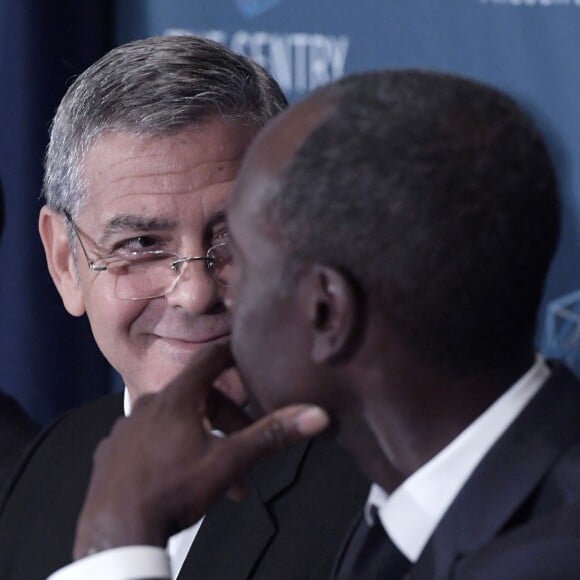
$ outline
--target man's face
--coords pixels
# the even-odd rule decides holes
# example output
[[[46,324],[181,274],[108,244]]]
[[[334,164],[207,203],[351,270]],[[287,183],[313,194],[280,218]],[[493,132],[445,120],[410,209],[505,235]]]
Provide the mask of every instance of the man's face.
[[[319,121],[321,112],[318,108],[301,106],[275,120],[259,137],[247,156],[228,209],[228,225],[232,250],[233,264],[227,292],[226,303],[232,312],[232,347],[237,366],[255,405],[264,412],[293,402],[311,402],[313,395],[309,388],[312,369],[310,362],[311,339],[304,299],[308,290],[305,286],[298,270],[293,274],[286,271],[289,264],[280,234],[269,221],[264,205],[269,189],[278,187],[280,177],[296,149]]]
[[[88,188],[88,201],[75,220],[90,258],[95,259],[121,248],[173,251],[181,257],[202,256],[213,245],[223,240],[227,234],[223,216],[224,208],[245,151],[257,127],[215,119],[170,136],[139,138],[131,134],[109,134],[99,138],[88,154],[84,165]],[[164,297],[133,301],[121,300],[114,295],[115,275],[108,272],[90,272],[79,247],[76,260],[81,281],[77,291],[100,349],[121,375],[133,400],[143,393],[159,390],[180,371],[193,353],[206,343],[228,340],[230,332],[230,317],[223,304],[223,290],[211,278],[203,261],[189,262],[175,288]]]
[[[256,197],[250,195],[232,208],[229,214],[230,242],[232,247],[233,265],[229,282],[226,301],[233,313],[232,346],[238,369],[247,388],[254,406],[258,412],[269,411],[292,401],[295,394],[287,390],[287,382],[299,382],[300,368],[296,363],[305,346],[295,306],[297,289],[289,278],[284,278],[285,259],[275,232],[270,230],[264,220],[259,207],[252,202],[260,194],[256,193]]]

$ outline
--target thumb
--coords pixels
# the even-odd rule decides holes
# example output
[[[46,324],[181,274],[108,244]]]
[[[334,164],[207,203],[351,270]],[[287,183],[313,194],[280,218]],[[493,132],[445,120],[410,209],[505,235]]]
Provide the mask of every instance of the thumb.
[[[262,448],[265,453],[272,452],[298,441],[310,438],[320,433],[327,428],[330,422],[329,416],[324,409],[313,405],[292,405],[280,409],[269,414],[257,421],[241,434],[252,439],[256,446]]]
[[[236,480],[246,472],[261,458],[287,447],[296,442],[310,438],[324,431],[330,423],[330,419],[327,413],[322,408],[310,405],[292,405],[272,412],[244,429],[237,432],[219,441],[224,446],[220,455],[221,460],[216,467],[220,472],[213,472],[217,480],[221,480],[225,487],[231,482]]]

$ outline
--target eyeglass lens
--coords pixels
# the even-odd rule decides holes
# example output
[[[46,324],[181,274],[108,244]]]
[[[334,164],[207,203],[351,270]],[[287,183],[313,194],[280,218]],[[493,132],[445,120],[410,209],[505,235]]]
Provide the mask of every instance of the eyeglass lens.
[[[108,269],[115,277],[115,294],[118,299],[125,300],[135,300],[159,297],[171,291],[182,275],[189,262],[201,261],[205,263],[209,274],[220,286],[226,286],[231,262],[231,255],[226,243],[222,243],[210,248],[206,257],[197,257],[181,261],[174,265],[177,256],[170,254],[151,254],[117,262],[109,265]]]

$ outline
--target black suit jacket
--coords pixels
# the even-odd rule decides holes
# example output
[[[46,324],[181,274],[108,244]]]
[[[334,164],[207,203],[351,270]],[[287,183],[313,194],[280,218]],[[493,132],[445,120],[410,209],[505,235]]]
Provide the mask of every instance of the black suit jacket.
[[[15,399],[0,391],[0,496],[10,473],[15,466],[21,454],[23,454],[26,446],[32,439],[39,429],[35,422],[28,416]]]
[[[557,367],[549,380],[483,459],[448,510],[409,575],[412,580],[432,580],[452,578],[507,580],[526,579],[559,580],[580,578],[580,382],[564,367]]]
[[[225,499],[217,503],[206,516],[179,576],[180,580],[199,579],[239,580],[248,578],[266,580],[293,580],[324,577],[349,523],[364,503],[369,485],[347,455],[324,435],[310,443],[300,444],[259,464],[250,477],[250,495],[240,503]],[[59,420],[38,439],[19,468],[0,513],[0,579],[5,580],[40,580],[70,561],[75,527],[90,475],[93,450],[122,412],[122,398],[112,395],[68,414]]]

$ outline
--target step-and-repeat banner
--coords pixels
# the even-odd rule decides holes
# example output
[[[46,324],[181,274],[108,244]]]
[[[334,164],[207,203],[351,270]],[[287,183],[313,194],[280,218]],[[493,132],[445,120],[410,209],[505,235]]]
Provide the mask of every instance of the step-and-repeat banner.
[[[319,85],[354,71],[388,67],[409,67],[432,68],[467,75],[504,89],[519,100],[534,116],[548,138],[559,169],[564,197],[564,224],[562,240],[549,281],[541,316],[538,340],[544,352],[566,356],[580,371],[580,293],[574,293],[580,286],[580,0],[343,0],[150,0],[140,3],[130,0],[119,0],[117,17],[117,41],[122,42],[149,35],[194,33],[205,35],[257,60],[271,71],[292,100],[298,99]]]
[[[421,67],[461,73],[488,82],[514,95],[533,114],[547,136],[559,168],[564,196],[564,229],[561,245],[550,277],[540,323],[539,343],[545,352],[561,354],[580,364],[580,0],[101,0],[92,3],[75,0],[0,0],[0,123],[0,175],[6,199],[6,226],[0,249],[0,388],[16,396],[38,421],[45,422],[62,411],[110,390],[118,381],[98,352],[85,319],[75,319],[66,313],[48,275],[37,230],[43,152],[46,145],[50,119],[69,81],[112,46],[136,38],[164,34],[196,33],[209,36],[261,62],[274,74],[292,101],[300,98],[320,85],[354,71],[387,67]]]

